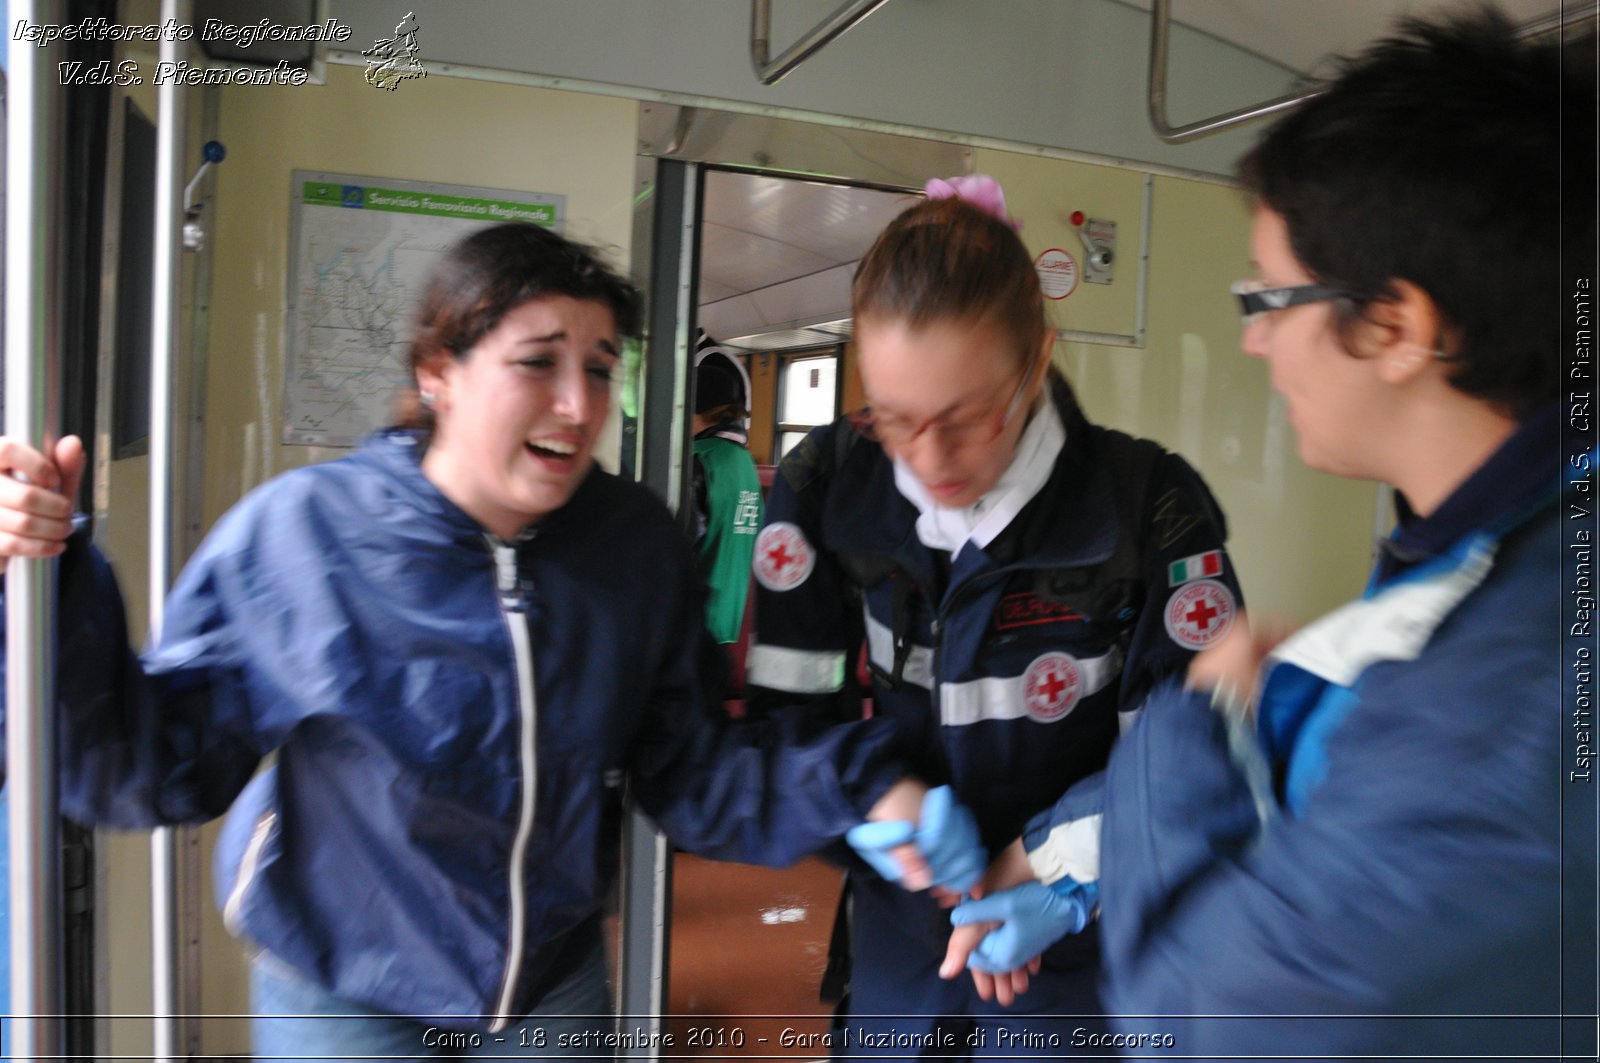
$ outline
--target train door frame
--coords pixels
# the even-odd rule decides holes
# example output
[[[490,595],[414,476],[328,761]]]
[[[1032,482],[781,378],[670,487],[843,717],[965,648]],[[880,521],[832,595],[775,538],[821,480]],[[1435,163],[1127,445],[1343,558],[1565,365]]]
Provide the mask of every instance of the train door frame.
[[[697,164],[662,158],[656,167],[648,248],[633,247],[634,259],[648,261],[648,337],[642,371],[638,432],[638,479],[663,497],[683,522],[686,512],[691,377],[693,309],[698,274],[696,229],[700,194],[700,173]],[[622,1057],[651,1058],[662,1028],[667,975],[667,938],[670,918],[671,854],[665,837],[643,813],[629,803],[622,844],[621,942],[618,959],[616,1009],[628,1028],[640,1027],[652,1036],[618,1049]]]
[[[641,371],[636,477],[663,497],[676,514],[686,515],[691,440],[693,334],[696,323],[701,219],[706,171],[720,170],[897,192],[919,191],[927,178],[962,170],[964,151],[943,142],[829,130],[828,151],[814,158],[815,166],[774,168],[727,157],[713,145],[685,153],[686,143],[675,138],[670,154],[650,152],[649,105],[641,105],[641,179],[651,190],[637,196],[631,268],[646,288],[648,333]],[[623,1058],[650,1058],[665,1031],[671,923],[672,853],[666,838],[642,812],[630,806],[625,817],[621,867],[620,938],[617,954],[616,1010],[626,1029],[646,1034],[626,1041],[617,1052]],[[896,179],[834,172],[840,159],[859,158],[862,139],[916,146],[916,163],[896,173]],[[772,134],[775,130],[825,127],[765,117],[737,116],[736,124]],[[681,135],[703,111],[694,108],[672,124]],[[837,347],[841,396],[846,363],[841,342]],[[736,116],[712,111],[718,120]],[[645,164],[654,155],[654,172]]]

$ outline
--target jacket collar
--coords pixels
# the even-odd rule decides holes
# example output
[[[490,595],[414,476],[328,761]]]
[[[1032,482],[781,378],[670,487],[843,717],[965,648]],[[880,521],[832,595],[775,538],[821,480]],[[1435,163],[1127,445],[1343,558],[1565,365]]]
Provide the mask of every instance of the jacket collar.
[[[367,514],[372,518],[387,521],[399,520],[409,525],[408,535],[422,534],[481,551],[489,533],[482,525],[443,494],[421,469],[421,460],[427,449],[428,433],[412,429],[386,428],[373,433],[363,440],[351,460],[371,466],[386,475],[407,509],[398,513]],[[594,465],[565,505],[541,519],[534,527],[541,539],[581,521],[599,504],[596,495],[606,474]]]
[[[693,436],[696,441],[715,438],[719,438],[748,447],[748,433],[743,424],[735,422],[724,422],[710,426]]]
[[[1551,475],[1551,467],[1560,452],[1561,413],[1560,402],[1552,402],[1530,414],[1494,453],[1427,517],[1418,517],[1398,491],[1394,499],[1399,521],[1392,535],[1379,543],[1380,553],[1377,576],[1382,581],[1444,553],[1470,532],[1492,527],[1502,532],[1554,497],[1558,478]]]
[[[981,550],[1010,525],[1048,480],[1064,441],[1064,432],[1059,414],[1046,395],[1040,397],[1018,442],[1012,461],[992,489],[971,505],[957,509],[939,505],[904,461],[894,460],[896,488],[918,508],[917,533],[919,540],[931,547],[958,555],[968,542]]]

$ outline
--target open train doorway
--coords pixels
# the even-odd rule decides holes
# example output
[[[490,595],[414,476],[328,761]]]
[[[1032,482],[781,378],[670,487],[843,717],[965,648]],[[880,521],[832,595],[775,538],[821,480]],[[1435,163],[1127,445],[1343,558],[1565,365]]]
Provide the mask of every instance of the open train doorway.
[[[764,484],[770,484],[777,463],[809,430],[862,403],[854,368],[849,293],[856,265],[883,227],[913,200],[910,191],[707,167],[702,172],[695,275],[695,324],[701,352],[712,346],[745,370],[744,434]],[[712,862],[687,854],[674,854],[669,911],[666,1031],[673,1034],[673,1051],[684,1056],[752,1055],[803,1058],[823,1057],[846,962],[834,930],[841,906],[842,852],[815,856],[778,870]],[[748,711],[741,661],[759,618],[746,617],[739,640],[726,646],[733,663],[726,711],[736,716]]]
[[[859,404],[860,395],[854,372],[849,291],[857,263],[878,233],[912,201],[906,192],[754,173],[710,169],[705,173],[699,233],[697,323],[712,339],[743,362],[751,383],[749,410],[750,449],[759,463],[774,464],[812,428]]]

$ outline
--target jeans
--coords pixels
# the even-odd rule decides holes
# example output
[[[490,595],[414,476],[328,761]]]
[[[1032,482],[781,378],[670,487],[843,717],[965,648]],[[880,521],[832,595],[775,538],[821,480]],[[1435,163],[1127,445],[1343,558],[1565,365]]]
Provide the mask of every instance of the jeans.
[[[336,997],[265,952],[252,963],[252,1039],[254,1060],[288,1059],[326,1063],[380,1060],[509,1058],[531,1060],[583,1057],[600,1058],[612,1053],[601,1038],[614,1030],[602,947],[598,939],[582,963],[542,999],[533,1013],[496,1033],[462,1033],[379,1011]]]
[[[10,961],[9,874],[9,814],[7,794],[4,784],[0,782],[0,1052],[9,1051],[12,1044],[9,1018],[5,1017],[11,1006],[9,965]]]

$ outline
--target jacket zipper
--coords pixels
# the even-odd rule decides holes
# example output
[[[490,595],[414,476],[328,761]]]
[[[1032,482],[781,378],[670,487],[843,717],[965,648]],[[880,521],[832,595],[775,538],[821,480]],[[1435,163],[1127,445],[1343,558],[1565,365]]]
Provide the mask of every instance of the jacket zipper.
[[[509,1011],[514,999],[526,931],[525,878],[524,866],[536,809],[537,762],[536,757],[537,707],[532,653],[526,617],[526,604],[519,585],[516,545],[488,535],[495,561],[499,607],[512,641],[519,707],[520,729],[521,800],[517,830],[511,847],[509,875],[509,920],[507,958],[490,1033],[502,1030],[515,1018]]]
[[[239,920],[239,914],[244,897],[253,881],[268,836],[276,820],[276,811],[268,810],[258,818],[240,862],[235,886],[229,895],[223,909],[224,924],[233,936],[242,937],[243,927]]]

